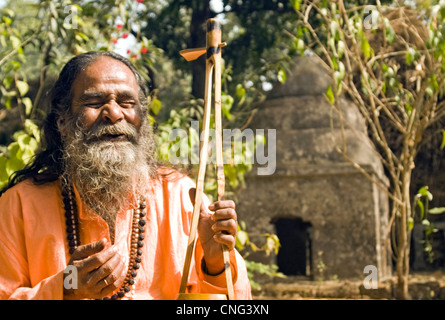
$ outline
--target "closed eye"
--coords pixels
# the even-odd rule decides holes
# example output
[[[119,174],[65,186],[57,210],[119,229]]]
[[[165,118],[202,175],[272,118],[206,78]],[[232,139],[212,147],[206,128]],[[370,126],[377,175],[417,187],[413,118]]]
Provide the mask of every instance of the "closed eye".
[[[134,101],[121,101],[123,102],[119,102],[119,105],[124,108],[133,108],[136,104],[136,102]]]
[[[103,104],[100,102],[96,102],[92,103],[88,103],[84,104],[85,107],[94,108],[100,108]]]

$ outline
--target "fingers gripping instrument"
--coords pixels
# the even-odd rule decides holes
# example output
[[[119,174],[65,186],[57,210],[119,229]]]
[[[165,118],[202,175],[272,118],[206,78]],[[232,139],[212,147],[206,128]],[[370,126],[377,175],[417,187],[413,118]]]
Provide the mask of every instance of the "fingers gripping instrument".
[[[222,200],[224,196],[225,180],[223,164],[222,143],[222,126],[221,103],[221,48],[227,45],[221,42],[221,26],[218,20],[214,19],[208,19],[207,23],[206,44],[206,48],[188,49],[179,52],[188,61],[194,60],[206,53],[205,95],[204,96],[204,112],[202,128],[204,137],[200,144],[199,166],[196,186],[195,201],[191,224],[190,232],[180,290],[180,294],[185,293],[196,236],[197,227],[199,219],[202,197],[204,190],[204,182],[208,153],[209,131],[210,125],[212,98],[212,89],[214,89],[214,107],[215,129],[217,186],[218,200]],[[227,287],[229,300],[235,300],[230,264],[229,251],[227,247],[222,245]]]

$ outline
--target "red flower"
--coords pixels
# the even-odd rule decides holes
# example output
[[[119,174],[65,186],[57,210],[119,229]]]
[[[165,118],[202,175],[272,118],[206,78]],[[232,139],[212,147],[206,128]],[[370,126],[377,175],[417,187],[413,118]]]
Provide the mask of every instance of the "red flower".
[[[131,50],[129,49],[127,49],[127,54],[130,54],[131,52]]]
[[[139,3],[143,3],[145,1],[143,0],[135,0]]]
[[[123,33],[122,38],[125,39],[129,36],[128,35],[127,33]]]
[[[114,44],[115,44],[119,41],[115,38],[113,38],[111,39]]]
[[[123,24],[117,24],[117,29],[121,29],[123,26]]]
[[[132,58],[137,59],[138,57],[137,53],[136,55],[135,53],[132,57]]]
[[[148,49],[145,47],[144,46],[141,50],[142,55],[143,54],[147,53]]]

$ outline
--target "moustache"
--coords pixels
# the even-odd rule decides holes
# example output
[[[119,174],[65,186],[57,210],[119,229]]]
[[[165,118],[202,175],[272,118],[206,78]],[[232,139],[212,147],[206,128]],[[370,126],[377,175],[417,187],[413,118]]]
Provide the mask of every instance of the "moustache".
[[[112,125],[104,124],[99,124],[90,129],[89,131],[84,133],[86,142],[92,142],[99,141],[107,139],[116,139],[121,138],[125,139],[125,138],[129,141],[133,143],[137,143],[138,132],[135,126],[131,124],[120,122]]]

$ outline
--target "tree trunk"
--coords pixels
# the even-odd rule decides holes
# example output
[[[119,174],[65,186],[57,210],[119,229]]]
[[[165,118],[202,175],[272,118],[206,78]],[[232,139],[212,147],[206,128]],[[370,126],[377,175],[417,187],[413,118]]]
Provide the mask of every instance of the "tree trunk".
[[[189,48],[197,48],[206,46],[206,20],[211,17],[210,14],[209,1],[198,1],[196,6],[194,6],[190,26],[190,41]],[[204,98],[205,82],[205,64],[206,56],[204,55],[196,60],[191,62],[192,78],[192,95],[197,98]]]
[[[401,179],[402,185],[402,193],[401,197],[403,206],[400,206],[398,211],[401,215],[398,217],[399,223],[399,227],[397,228],[398,234],[398,254],[396,264],[397,282],[396,295],[397,299],[406,300],[411,299],[408,288],[409,280],[409,265],[410,243],[410,230],[408,224],[408,220],[411,214],[410,189],[411,173],[412,169],[406,169]]]

